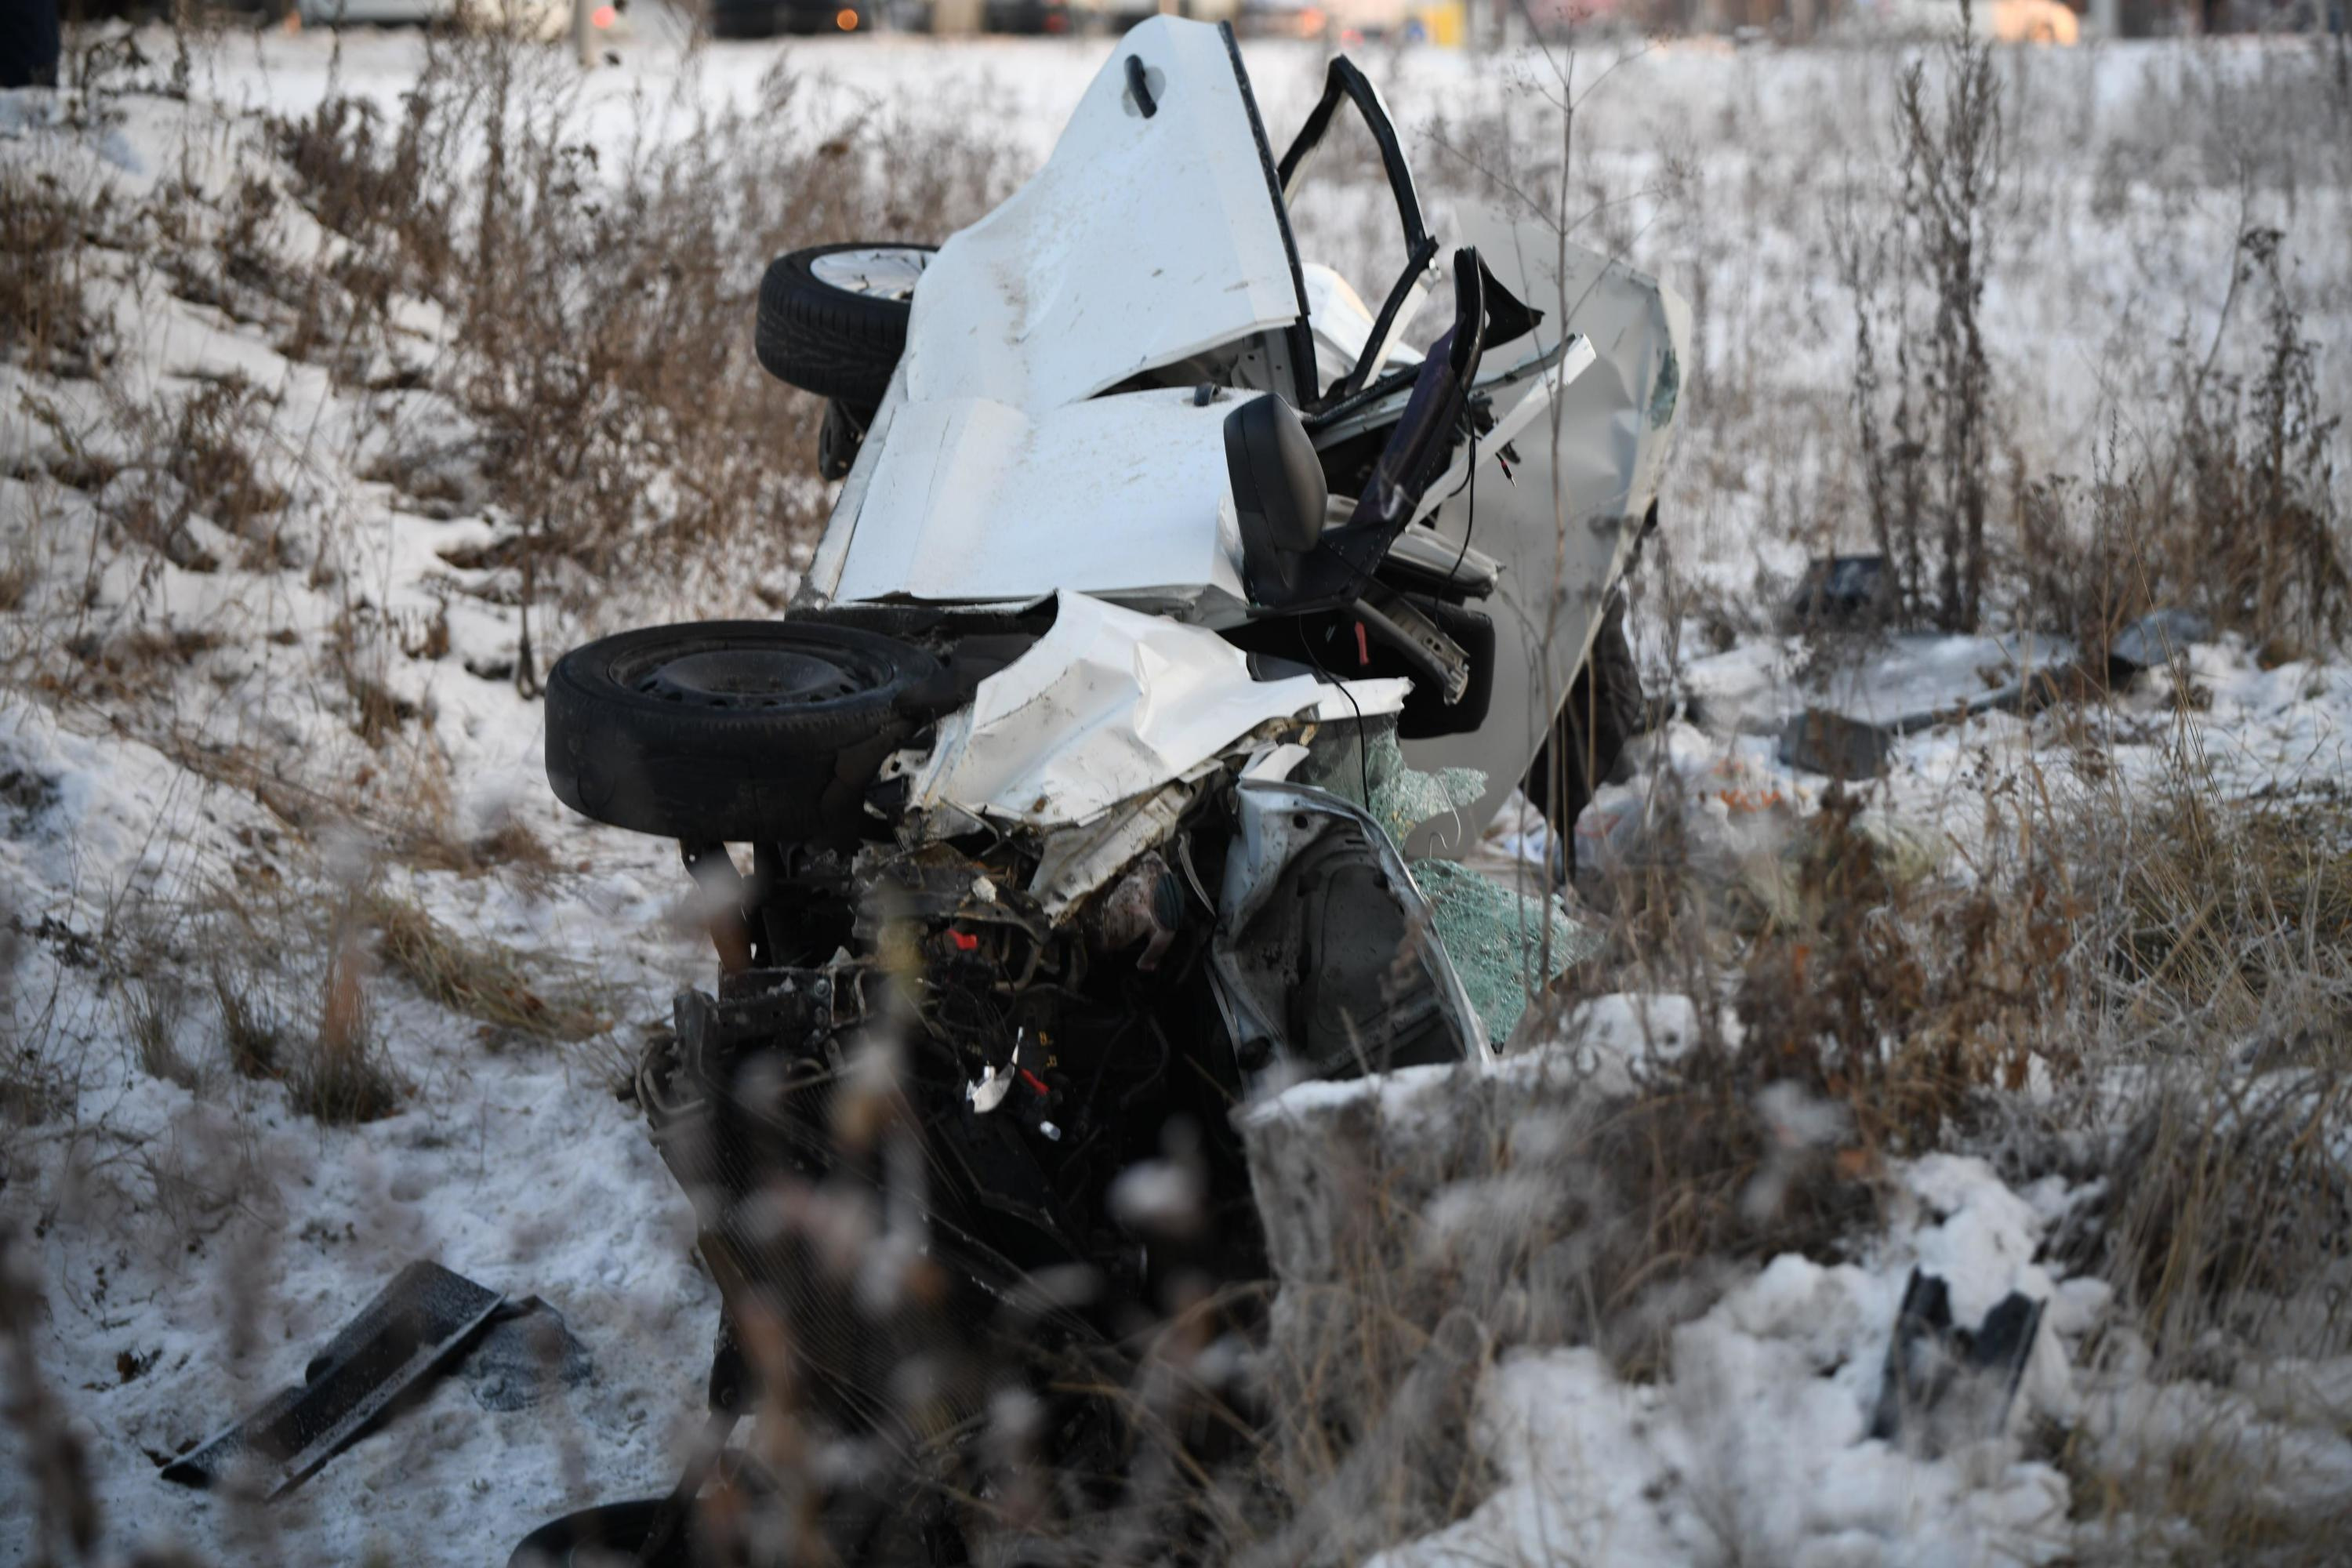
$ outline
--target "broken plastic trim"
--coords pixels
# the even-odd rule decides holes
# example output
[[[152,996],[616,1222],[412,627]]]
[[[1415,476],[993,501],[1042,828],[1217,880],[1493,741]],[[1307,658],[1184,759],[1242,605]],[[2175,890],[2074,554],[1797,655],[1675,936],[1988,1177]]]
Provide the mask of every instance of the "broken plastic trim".
[[[411,1263],[307,1364],[303,1384],[286,1388],[195,1450],[163,1467],[162,1479],[205,1489],[226,1480],[250,1486],[256,1496],[270,1500],[290,1490],[394,1410],[404,1396],[453,1359],[508,1303],[507,1299],[432,1261]]]
[[[1398,135],[1370,79],[1348,58],[1340,55],[1330,61],[1323,93],[1283,157],[1276,172],[1285,201],[1295,193],[1302,165],[1326,136],[1341,97],[1354,103],[1374,139],[1399,209],[1408,251],[1418,251],[1426,245],[1433,247],[1424,226],[1414,185]]]
[[[1405,658],[1418,682],[1426,682],[1441,694],[1447,706],[1462,700],[1474,675],[1467,653],[1424,612],[1393,589],[1374,582],[1351,611],[1371,634]]]
[[[1889,1441],[1908,1440],[1931,1452],[1992,1436],[2003,1428],[2037,1339],[2045,1304],[2014,1290],[1996,1303],[1974,1330],[1954,1322],[1947,1281],[1915,1267],[1906,1285],[1888,1347],[1881,1390],[1869,1430],[1870,1437]]]

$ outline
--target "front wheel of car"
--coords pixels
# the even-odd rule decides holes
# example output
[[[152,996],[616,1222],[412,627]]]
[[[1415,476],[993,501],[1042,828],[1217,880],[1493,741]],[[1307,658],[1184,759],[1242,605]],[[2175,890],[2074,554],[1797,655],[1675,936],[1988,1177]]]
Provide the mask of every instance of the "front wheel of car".
[[[1577,820],[1599,786],[1615,773],[1625,743],[1644,727],[1645,701],[1625,625],[1625,601],[1622,593],[1612,595],[1585,662],[1576,677],[1549,734],[1532,764],[1521,788],[1564,839],[1571,839]]]
[[[878,406],[905,348],[915,286],[935,254],[932,247],[898,243],[856,242],[795,250],[773,260],[761,280],[754,344],[761,365],[786,384],[864,411]]]
[[[698,842],[788,842],[854,839],[865,825],[865,793],[885,759],[936,714],[943,676],[938,661],[919,648],[881,634],[824,624],[788,621],[701,623],[639,629],[602,639],[564,655],[550,675],[546,694],[546,768],[557,798],[592,819],[636,831]]]

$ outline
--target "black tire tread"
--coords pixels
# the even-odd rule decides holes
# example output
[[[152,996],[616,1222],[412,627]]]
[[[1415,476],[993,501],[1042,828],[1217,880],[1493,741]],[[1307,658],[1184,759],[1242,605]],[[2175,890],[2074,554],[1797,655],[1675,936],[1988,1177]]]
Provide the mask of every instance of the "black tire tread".
[[[545,759],[551,787],[561,801],[593,819],[635,831],[695,841],[778,842],[855,837],[860,824],[864,794],[884,758],[930,717],[940,689],[941,670],[930,654],[881,634],[804,622],[712,622],[628,631],[572,650],[557,662],[547,684]],[[728,710],[672,705],[632,691],[611,677],[613,662],[664,645],[711,638],[788,639],[803,647],[856,651],[890,672],[880,683],[839,698],[791,709]]]
[[[882,242],[857,242],[794,251],[776,258],[761,277],[754,349],[763,368],[789,385],[865,410],[877,407],[904,351],[911,310],[909,302],[851,293],[822,282],[813,273],[809,263],[826,253]]]

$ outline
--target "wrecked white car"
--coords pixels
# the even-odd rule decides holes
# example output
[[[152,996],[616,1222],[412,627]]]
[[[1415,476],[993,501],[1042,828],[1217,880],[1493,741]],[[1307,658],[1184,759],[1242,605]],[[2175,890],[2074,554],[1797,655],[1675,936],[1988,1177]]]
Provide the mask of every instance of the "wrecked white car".
[[[1464,205],[1440,243],[1378,93],[1348,60],[1278,159],[1229,28],[1161,17],[1121,38],[1043,170],[990,216],[940,244],[836,246],[781,258],[762,286],[759,351],[777,375],[830,400],[821,463],[845,483],[800,597],[782,620],[640,629],[574,650],[547,691],[547,770],[560,798],[599,821],[672,838],[718,908],[719,984],[686,994],[637,1081],[655,1139],[698,1209],[705,1253],[728,1301],[710,1395],[721,1432],[758,1405],[884,1455],[822,1510],[830,1548],[847,1560],[963,1559],[982,1412],[1008,1387],[1044,1403],[1043,1445],[1102,1479],[1120,1473],[1118,1420],[1102,1397],[1137,1321],[1264,1273],[1252,1194],[1229,1112],[1271,1082],[1489,1054],[1517,1004],[1475,994],[1427,881],[1479,832],[1564,721],[1535,783],[1578,790],[1615,748],[1591,721],[1624,710],[1631,661],[1588,659],[1655,493],[1675,414],[1682,307],[1649,279],[1563,244],[1549,223]],[[1370,306],[1345,279],[1300,257],[1287,214],[1335,115],[1360,114],[1380,148],[1410,261]],[[559,1521],[530,1549],[558,1554],[591,1535],[647,1561],[683,1560],[700,1470],[671,1498]],[[1443,878],[1452,898],[1514,938],[1511,894],[1464,874]],[[1431,342],[1406,341],[1430,291],[1451,303]],[[1413,781],[1457,768],[1486,781],[1432,796]]]

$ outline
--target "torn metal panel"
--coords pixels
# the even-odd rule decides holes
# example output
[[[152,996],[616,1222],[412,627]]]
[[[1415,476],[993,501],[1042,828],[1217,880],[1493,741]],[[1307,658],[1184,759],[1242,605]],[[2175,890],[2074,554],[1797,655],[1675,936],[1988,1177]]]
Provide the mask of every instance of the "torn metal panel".
[[[945,807],[997,823],[1046,829],[1086,824],[1116,805],[1181,778],[1275,721],[1311,721],[1393,712],[1401,708],[1410,684],[1401,679],[1328,684],[1306,674],[1265,682],[1251,679],[1244,653],[1205,628],[1136,613],[1084,595],[1067,594],[1051,630],[1017,660],[982,681],[971,704],[940,722],[935,747],[911,774],[909,805],[922,815]]]
[[[1288,742],[1267,748],[1254,755],[1243,771],[1242,777],[1274,782],[1287,780],[1296,769],[1310,756],[1309,747],[1294,742]]]
[[[1690,330],[1688,306],[1662,283],[1596,251],[1565,246],[1550,226],[1475,202],[1462,205],[1456,229],[1507,289],[1546,315],[1535,336],[1540,345],[1570,332],[1586,339],[1594,358],[1571,378],[1569,361],[1546,377],[1554,393],[1545,416],[1514,444],[1521,458],[1509,483],[1487,469],[1475,492],[1475,542],[1505,566],[1501,587],[1488,606],[1497,632],[1493,691],[1487,720],[1475,734],[1407,742],[1407,757],[1421,768],[1467,764],[1486,773],[1489,787],[1454,825],[1417,834],[1409,849],[1452,858],[1468,851],[1530,763],[1590,647],[1609,587],[1618,580],[1662,480],[1677,414]],[[1468,531],[1474,499],[1467,486],[1450,495],[1452,479],[1431,489],[1444,500],[1434,519],[1438,531],[1457,543]]]
[[[1045,836],[1040,847],[1038,865],[1027,889],[1049,919],[1058,922],[1075,907],[1171,836],[1200,793],[1201,768],[1192,778],[1177,781],[1117,812],[1108,812],[1090,824],[1060,829]]]
[[[1491,1056],[1487,1034],[1436,933],[1435,912],[1390,839],[1360,807],[1328,791],[1284,783],[1244,779],[1235,788],[1236,833],[1225,864],[1211,959],[1217,996],[1238,1062],[1249,1075],[1281,1067],[1326,1078]]]
[[[1208,354],[1255,356],[1265,363],[1248,379],[1292,389],[1266,345],[1286,342],[1308,311],[1238,61],[1217,29],[1156,17],[1130,31],[1090,86],[1045,167],[1014,196],[940,247],[915,290],[904,356],[823,538],[808,581],[811,597],[847,601],[896,597],[959,602],[1073,588],[1179,610],[1206,600],[1230,617],[1239,611],[1238,538],[1225,494],[1222,420],[1229,406],[1192,405],[1190,387],[1102,395]],[[1136,59],[1155,112],[1142,113],[1127,60]]]

